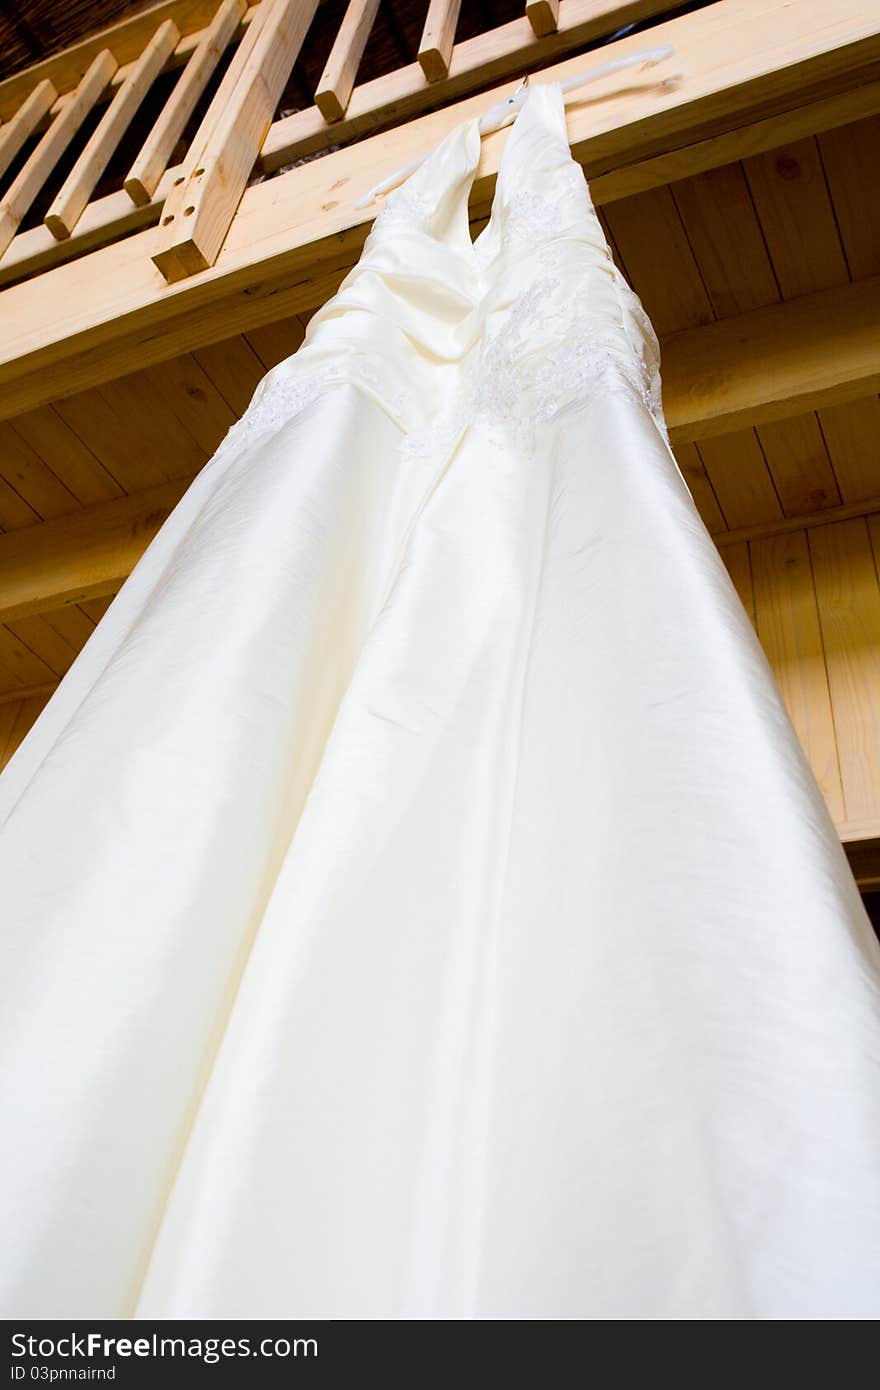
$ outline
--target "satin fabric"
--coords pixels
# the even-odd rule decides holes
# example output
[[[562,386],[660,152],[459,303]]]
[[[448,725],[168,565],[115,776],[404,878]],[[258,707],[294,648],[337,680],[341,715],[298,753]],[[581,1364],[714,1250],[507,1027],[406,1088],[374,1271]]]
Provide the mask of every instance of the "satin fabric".
[[[314,322],[303,350],[276,369],[155,540],[0,781],[2,914],[2,1305],[6,1317],[839,1318],[880,1313],[880,1038],[877,949],[837,839],[749,624],[670,455],[656,401],[656,341],[616,271],[567,144],[559,89],[536,87],[507,141],[489,227],[472,245],[466,203],[480,153],[475,123],[459,128],[390,202],[349,280]]]

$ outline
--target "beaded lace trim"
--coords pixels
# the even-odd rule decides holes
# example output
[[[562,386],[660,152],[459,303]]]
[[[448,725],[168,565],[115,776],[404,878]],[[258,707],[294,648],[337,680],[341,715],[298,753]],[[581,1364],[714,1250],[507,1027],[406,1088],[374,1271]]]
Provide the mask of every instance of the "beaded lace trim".
[[[420,190],[408,183],[403,185],[388,197],[374,221],[372,235],[381,234],[403,226],[417,225],[427,217],[434,206],[434,202],[426,197]]]
[[[580,166],[570,162],[556,172],[554,195],[525,188],[514,193],[498,216],[502,219],[502,248],[506,251],[540,247],[557,228],[573,221],[582,221],[590,207],[584,176]],[[491,251],[491,240],[487,237],[480,237],[475,246],[479,263],[485,268]]]
[[[264,435],[276,432],[306,409],[310,404],[343,379],[340,368],[326,367],[319,371],[283,372],[276,368],[269,372],[258,386],[244,415],[231,426],[215,453],[212,462],[234,450],[244,450]]]

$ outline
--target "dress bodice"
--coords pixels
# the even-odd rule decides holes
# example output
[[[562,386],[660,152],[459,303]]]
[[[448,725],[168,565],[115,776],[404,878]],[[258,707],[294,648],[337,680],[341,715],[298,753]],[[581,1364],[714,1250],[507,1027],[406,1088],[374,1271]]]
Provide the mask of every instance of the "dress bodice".
[[[476,118],[457,127],[389,198],[376,220],[361,257],[336,294],[313,318],[302,349],[268,374],[247,413],[228,437],[246,443],[268,428],[277,428],[329,387],[354,383],[378,401],[403,429],[403,452],[411,457],[449,452],[469,427],[479,426],[530,448],[537,428],[596,395],[622,392],[649,409],[662,428],[657,341],[646,315],[614,264],[580,167],[570,155],[561,90],[554,84],[533,87],[505,143],[489,222],[474,241],[469,231],[468,200],[480,157],[480,135]]]

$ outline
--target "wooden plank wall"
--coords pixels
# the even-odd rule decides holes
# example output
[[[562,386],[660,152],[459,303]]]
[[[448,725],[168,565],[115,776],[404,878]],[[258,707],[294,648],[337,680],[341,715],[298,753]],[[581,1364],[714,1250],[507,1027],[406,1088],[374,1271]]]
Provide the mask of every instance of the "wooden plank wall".
[[[880,835],[880,528],[880,517],[876,514],[723,546],[721,553],[767,655],[794,726],[842,838],[858,838],[871,829]]]
[[[612,204],[603,210],[618,261],[638,291],[660,337],[824,289],[830,289],[880,273],[880,186],[872,174],[880,141],[880,116],[872,118]],[[880,496],[880,400],[873,397],[686,445],[678,453],[706,524],[713,533],[771,525],[778,521]]]

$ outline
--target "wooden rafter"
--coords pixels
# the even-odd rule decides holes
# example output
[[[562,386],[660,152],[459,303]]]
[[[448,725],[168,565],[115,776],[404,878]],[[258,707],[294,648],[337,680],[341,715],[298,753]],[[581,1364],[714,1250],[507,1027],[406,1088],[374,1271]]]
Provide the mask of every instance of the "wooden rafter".
[[[140,494],[85,508],[71,515],[0,535],[0,623],[116,592],[189,485],[183,481],[164,484]]]
[[[722,552],[730,547],[739,546],[745,542],[785,535],[860,517],[873,516],[880,512],[880,495],[826,508],[808,514],[789,517],[782,517],[775,521],[714,533],[712,539]]]
[[[727,434],[741,428],[880,392],[880,276],[777,304],[674,335],[663,344],[664,401],[671,438],[676,442]]]

